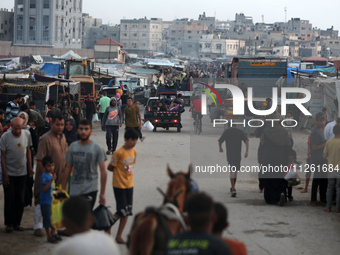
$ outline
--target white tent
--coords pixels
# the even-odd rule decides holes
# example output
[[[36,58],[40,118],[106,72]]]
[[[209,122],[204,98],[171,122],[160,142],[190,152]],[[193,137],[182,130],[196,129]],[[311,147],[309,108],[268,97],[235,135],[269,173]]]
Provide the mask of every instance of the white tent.
[[[77,54],[72,50],[69,51],[63,55],[60,56],[60,58],[69,59],[72,57],[74,59],[81,59],[82,57]]]

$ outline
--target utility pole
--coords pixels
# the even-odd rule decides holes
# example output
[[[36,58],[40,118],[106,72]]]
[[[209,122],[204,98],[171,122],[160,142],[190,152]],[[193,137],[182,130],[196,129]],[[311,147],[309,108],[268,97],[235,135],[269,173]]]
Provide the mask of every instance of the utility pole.
[[[109,52],[109,63],[111,63],[110,56],[111,58],[111,39],[109,36],[110,41]]]

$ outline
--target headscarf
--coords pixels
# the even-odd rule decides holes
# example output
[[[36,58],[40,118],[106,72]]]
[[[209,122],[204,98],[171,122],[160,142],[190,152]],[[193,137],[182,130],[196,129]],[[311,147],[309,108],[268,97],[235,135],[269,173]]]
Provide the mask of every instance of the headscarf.
[[[29,129],[29,126],[27,125],[29,117],[27,113],[23,111],[20,112],[16,115],[19,117],[23,114],[25,115],[25,119],[23,124],[22,129]]]
[[[66,118],[65,125],[68,122],[70,122],[73,127],[73,128],[71,131],[67,131],[65,126],[64,132],[66,140],[69,146],[72,142],[73,142],[78,140],[77,129],[75,120],[72,118],[68,118],[67,120]]]

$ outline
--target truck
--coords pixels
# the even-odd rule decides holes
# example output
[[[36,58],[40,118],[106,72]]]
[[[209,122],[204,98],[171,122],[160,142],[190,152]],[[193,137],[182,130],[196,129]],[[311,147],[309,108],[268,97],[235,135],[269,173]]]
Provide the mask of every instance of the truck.
[[[272,97],[272,87],[277,87],[277,82],[283,75],[287,73],[287,58],[266,58],[262,57],[256,58],[244,58],[234,57],[231,65],[226,68],[227,72],[229,72],[226,76],[231,78],[231,83],[239,86],[243,83],[247,87],[253,87],[253,92],[255,97]]]
[[[91,64],[94,64],[88,59],[84,60],[80,59],[76,59],[70,58],[72,59],[67,59],[66,61],[61,63],[61,69],[65,69],[65,73],[64,78],[70,80],[74,82],[79,82],[80,84],[80,94],[81,98],[85,98],[88,94],[91,94],[91,96],[95,96],[95,83],[93,78],[91,75]]]

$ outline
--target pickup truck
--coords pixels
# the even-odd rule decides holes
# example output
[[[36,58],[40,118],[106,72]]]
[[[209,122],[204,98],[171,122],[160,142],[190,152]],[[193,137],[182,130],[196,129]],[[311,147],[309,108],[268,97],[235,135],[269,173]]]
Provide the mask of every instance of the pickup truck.
[[[159,97],[150,97],[147,102],[145,107],[144,116],[144,121],[150,121],[153,125],[154,127],[153,132],[157,132],[157,127],[161,127],[167,130],[171,127],[175,127],[177,128],[177,132],[181,132],[182,125],[181,124],[181,115],[180,111],[162,111],[154,110],[154,107],[155,103],[159,101]]]

